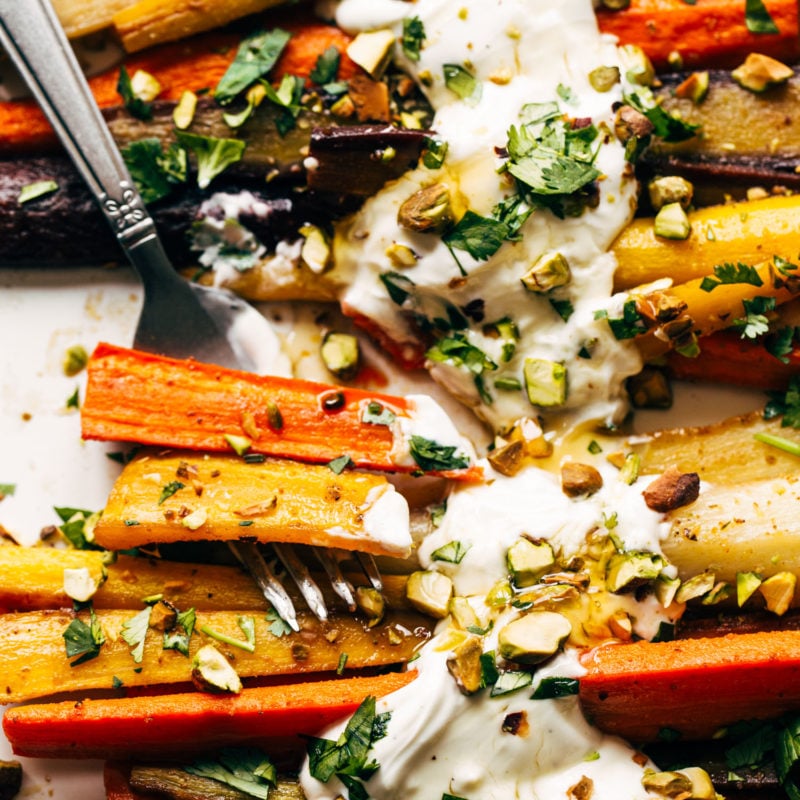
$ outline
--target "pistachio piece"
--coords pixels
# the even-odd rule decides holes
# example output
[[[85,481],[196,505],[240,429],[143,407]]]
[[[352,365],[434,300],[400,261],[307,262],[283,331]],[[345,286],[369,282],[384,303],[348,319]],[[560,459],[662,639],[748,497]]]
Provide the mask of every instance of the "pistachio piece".
[[[564,615],[549,611],[532,611],[504,626],[498,633],[498,651],[503,658],[523,664],[537,664],[555,654],[561,647],[572,631],[571,623]]]
[[[396,36],[390,29],[380,29],[359,33],[347,48],[347,54],[351,60],[363,68],[373,79],[378,80],[382,75],[391,58]]]
[[[439,183],[435,183],[420,189],[415,192],[400,205],[397,217],[398,224],[407,229],[420,233],[443,233],[454,221],[451,204],[450,192],[446,185]]]
[[[744,63],[731,72],[731,77],[743,88],[758,93],[762,92],[771,86],[784,83],[793,76],[793,70],[781,62],[766,55],[758,53],[750,53]]]
[[[454,623],[461,629],[466,629],[472,626],[479,627],[481,622],[472,606],[466,598],[461,596],[453,596],[450,603],[449,611]]]
[[[615,117],[615,124],[614,131],[619,141],[625,144],[631,139],[642,140],[647,138],[653,133],[654,127],[653,123],[641,112],[628,105],[623,105],[618,110]]]
[[[488,592],[486,598],[486,602],[487,606],[494,608],[502,607],[512,601],[514,594],[509,580],[503,580],[496,583]]]
[[[686,240],[691,232],[691,224],[687,215],[680,202],[671,202],[661,207],[654,219],[654,231],[657,236],[673,240]]]
[[[529,401],[533,405],[545,408],[556,407],[564,404],[567,395],[566,368],[562,363],[539,358],[529,358],[525,359],[523,372]]]
[[[651,770],[647,770],[642,778],[642,784],[645,789],[663,796],[672,798],[680,795],[689,799],[692,786],[692,782],[690,778],[681,772],[674,771],[666,771],[658,772]]]
[[[609,91],[615,85],[620,82],[620,72],[618,67],[614,66],[600,66],[589,72],[589,81],[591,86],[597,91],[603,93]]]
[[[177,610],[172,604],[162,599],[153,605],[151,611],[149,619],[149,628],[163,632],[171,631],[175,626],[177,622]]]
[[[417,254],[409,247],[395,242],[386,248],[385,254],[396,268],[409,268],[416,265],[418,258]]]
[[[197,95],[193,92],[185,89],[182,93],[180,98],[173,111],[173,121],[177,129],[182,130],[188,129],[194,118],[198,100]]]
[[[659,575],[664,566],[663,558],[656,554],[645,551],[629,551],[629,552],[613,554],[607,563],[605,581],[606,587],[610,592],[619,592],[631,590],[647,582],[655,580]]]
[[[572,278],[568,261],[560,252],[548,252],[540,256],[530,269],[521,279],[524,287],[529,291],[542,294],[546,293],[555,288],[568,284]]]
[[[737,603],[739,607],[743,606],[760,586],[762,582],[762,578],[755,572],[738,572],[736,576],[736,585]]]
[[[688,209],[692,202],[694,188],[692,183],[679,176],[664,176],[652,180],[648,185],[648,193],[651,204],[656,212],[660,211],[664,206],[673,203],[679,203],[684,210]]]
[[[474,694],[482,688],[482,668],[481,664],[482,646],[482,639],[475,635],[471,635],[458,645],[448,657],[446,662],[448,670],[455,680],[462,693],[466,695]]]
[[[620,47],[620,53],[625,71],[627,80],[632,83],[642,86],[649,86],[653,85],[656,74],[652,63],[642,48],[636,45],[629,44]]]
[[[407,599],[417,610],[439,619],[443,619],[448,615],[450,602],[453,592],[453,584],[450,578],[441,573],[433,571],[416,571],[409,576],[406,589]]]
[[[662,573],[658,577],[654,585],[656,600],[665,608],[672,604],[675,599],[677,592],[681,585],[680,578],[669,578]]]
[[[326,334],[321,345],[320,354],[325,367],[339,380],[348,381],[356,377],[361,364],[360,346],[357,338],[351,334],[333,331]]]
[[[578,462],[568,461],[561,466],[561,485],[563,493],[572,498],[589,496],[597,492],[603,485],[603,480],[599,471],[591,465]]]
[[[707,95],[710,83],[709,73],[706,71],[701,72],[695,72],[690,75],[675,89],[675,96],[682,99],[689,99],[696,105],[701,103]]]
[[[764,598],[768,610],[779,616],[783,615],[791,605],[795,593],[797,578],[792,572],[782,571],[763,581],[758,589]]]
[[[652,510],[664,513],[694,502],[699,495],[700,481],[698,473],[681,473],[676,467],[671,466],[660,476],[651,482],[642,493],[646,504]]]
[[[678,772],[688,778],[691,783],[691,795],[689,800],[716,800],[718,796],[708,773],[703,769],[699,767],[685,767]]]
[[[196,653],[193,660],[191,677],[194,684],[199,691],[239,693],[242,689],[242,684],[240,678],[226,658],[213,645],[209,644],[200,648]]]
[[[522,467],[525,455],[525,444],[520,440],[515,440],[490,452],[487,457],[489,462],[494,469],[502,474],[510,477],[516,474]]]
[[[373,627],[382,620],[385,612],[385,600],[381,592],[373,587],[360,586],[355,589],[355,598],[357,607],[364,613],[368,620],[368,627]]]
[[[300,254],[302,260],[314,274],[323,274],[331,266],[331,246],[327,235],[322,229],[315,225],[304,225],[299,228],[299,232],[304,239]]]
[[[628,378],[626,382],[626,387],[632,403],[635,408],[666,409],[671,408],[673,400],[670,382],[665,372],[657,367],[645,366],[641,372]]]
[[[521,536],[507,551],[507,563],[514,585],[520,588],[533,585],[544,572],[555,563],[555,556],[551,545],[545,541],[533,541]]]
[[[685,603],[703,596],[707,594],[713,590],[716,584],[716,578],[713,572],[707,571],[694,576],[683,582],[676,593],[675,600],[678,603]]]
[[[86,366],[88,362],[88,354],[85,348],[81,345],[73,345],[66,350],[62,363],[63,372],[68,377],[73,377],[81,372]]]
[[[158,80],[152,74],[140,69],[135,71],[130,81],[131,91],[136,98],[145,102],[151,102],[161,93],[162,87]]]
[[[88,567],[81,567],[79,568],[65,568],[63,571],[63,589],[65,594],[70,598],[75,601],[83,603],[89,601],[98,589],[98,583],[91,575]]]

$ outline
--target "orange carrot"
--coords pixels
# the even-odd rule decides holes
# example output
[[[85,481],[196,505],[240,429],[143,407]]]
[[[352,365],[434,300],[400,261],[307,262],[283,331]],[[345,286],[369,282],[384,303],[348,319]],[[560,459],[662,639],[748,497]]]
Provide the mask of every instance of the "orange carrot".
[[[766,0],[765,5],[779,30],[779,34],[755,34],[747,30],[743,0],[697,0],[692,5],[680,0],[632,0],[629,7],[619,11],[598,10],[597,17],[601,31],[617,36],[621,44],[634,44],[643,48],[658,70],[669,67],[671,54],[679,53],[684,67],[735,67],[751,52],[761,52],[783,61],[794,61],[800,57],[800,41],[798,37],[798,5],[796,0]]]
[[[372,401],[402,420],[413,420],[415,403],[399,397],[314,382],[251,374],[187,360],[183,361],[100,343],[89,361],[86,393],[81,412],[83,438],[136,442],[143,444],[217,452],[230,452],[237,436],[252,452],[323,464],[348,455],[354,466],[388,471],[413,472],[420,469],[415,463],[399,462],[392,427],[364,421],[364,414]],[[463,480],[480,480],[482,469],[470,463],[466,468],[428,470],[432,473]]]
[[[336,720],[352,714],[365,697],[386,695],[410,683],[417,675],[413,672],[317,681],[243,689],[238,695],[216,695],[199,692],[105,699],[90,699],[21,706],[8,709],[3,719],[4,731],[16,755],[53,758],[172,758],[231,745],[262,744],[317,733]]]
[[[131,76],[139,69],[152,74],[163,87],[158,100],[177,102],[184,91],[213,90],[228,68],[236,53],[240,37],[227,33],[213,33],[177,43],[162,46],[125,60],[126,68]],[[273,69],[272,75],[291,74],[306,78],[314,67],[318,56],[330,46],[336,47],[341,55],[338,78],[346,81],[359,70],[344,52],[351,38],[337,27],[320,23],[283,25],[293,33],[281,57]],[[0,102],[0,156],[50,148],[56,145],[56,138],[44,115],[33,100]],[[116,67],[90,78],[89,84],[98,106],[103,109],[123,104],[116,88],[120,70]]]
[[[713,638],[687,639],[656,643],[646,642],[600,647],[590,652],[582,661],[588,672],[580,681],[580,698],[587,718],[602,730],[622,736],[634,742],[656,741],[665,729],[675,731],[686,739],[698,740],[709,739],[722,727],[741,720],[770,718],[800,707],[800,631],[788,630],[727,635]]]
[[[800,350],[794,349],[787,356],[786,364],[767,351],[762,343],[742,338],[736,331],[720,331],[702,338],[698,357],[688,358],[673,352],[667,356],[667,364],[671,375],[677,379],[706,381],[769,390],[784,389],[792,376],[800,373]]]

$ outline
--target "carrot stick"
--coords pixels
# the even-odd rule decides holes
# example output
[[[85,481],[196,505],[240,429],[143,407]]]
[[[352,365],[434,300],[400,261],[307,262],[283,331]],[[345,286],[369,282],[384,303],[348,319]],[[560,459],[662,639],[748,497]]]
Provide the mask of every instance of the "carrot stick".
[[[689,359],[673,352],[667,356],[667,364],[672,377],[685,380],[699,380],[769,390],[784,389],[792,376],[800,373],[800,353],[795,349],[786,356],[788,362],[784,363],[767,351],[761,342],[742,338],[737,332],[721,331],[702,339],[699,356]]]
[[[23,706],[8,709],[3,719],[3,729],[16,755],[55,758],[170,758],[225,746],[262,743],[317,733],[337,719],[351,715],[367,695],[384,696],[410,683],[417,676],[415,671],[376,676],[326,680],[245,689],[237,695],[222,696],[196,692],[151,696],[71,701]]]
[[[165,45],[127,59],[125,63],[130,76],[140,69],[154,76],[162,86],[160,100],[177,102],[184,91],[213,90],[228,68],[236,53],[240,37],[226,33],[213,33],[175,44]],[[332,45],[342,54],[337,79],[348,80],[358,69],[344,52],[351,38],[337,27],[319,23],[285,25],[293,34],[271,74],[276,75],[291,74],[306,78],[316,65],[316,57]],[[0,156],[55,147],[56,138],[44,115],[33,100],[0,102]],[[89,84],[98,106],[102,109],[123,105],[116,88],[120,69],[112,68],[89,79]]]
[[[709,739],[722,727],[741,720],[769,718],[800,707],[800,630],[741,634],[653,643],[644,641],[631,644],[600,647],[590,652],[582,661],[588,672],[580,681],[580,698],[588,720],[603,730],[636,742],[655,741],[667,728],[691,740]]]
[[[183,361],[104,344],[99,344],[89,362],[87,387],[82,412],[82,436],[87,439],[129,441],[152,445],[218,452],[232,452],[231,435],[249,443],[249,452],[324,464],[347,455],[356,467],[412,473],[420,469],[411,459],[399,457],[392,426],[362,421],[371,401],[392,412],[398,420],[413,424],[416,404],[403,398],[308,381],[256,375],[188,360]],[[466,467],[430,472],[462,480],[480,480],[482,470],[473,464]],[[282,423],[275,423],[275,410],[280,413]]]
[[[690,5],[683,0],[632,0],[628,8],[618,11],[597,10],[597,18],[601,31],[617,36],[621,44],[634,44],[643,48],[658,70],[670,67],[670,54],[679,53],[683,66],[688,68],[705,66],[736,67],[752,51],[762,52],[780,60],[792,61],[800,57],[800,42],[798,38],[798,8],[796,0],[766,0],[765,5],[779,30],[779,34],[755,34],[747,30],[743,0],[698,0]]]

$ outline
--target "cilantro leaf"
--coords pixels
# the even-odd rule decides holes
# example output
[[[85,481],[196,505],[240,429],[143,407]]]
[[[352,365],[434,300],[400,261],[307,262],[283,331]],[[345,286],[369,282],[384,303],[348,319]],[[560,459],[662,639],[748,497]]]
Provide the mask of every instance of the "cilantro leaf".
[[[548,298],[550,305],[562,319],[566,322],[568,321],[574,312],[574,305],[569,299],[562,299]]]
[[[755,267],[741,262],[734,264],[727,262],[713,267],[713,276],[704,277],[699,287],[706,292],[712,292],[718,285],[745,284],[759,287],[764,284]]]
[[[764,411],[764,419],[772,419],[782,415],[782,427],[800,428],[800,376],[792,376],[785,392],[775,391],[768,392],[770,400],[766,405]]]
[[[283,113],[276,116],[275,121],[279,134],[283,136],[295,127],[295,119],[301,110],[300,101],[304,87],[304,83],[302,79],[296,76],[285,74],[282,79],[280,84],[276,90],[269,84],[264,85],[265,95],[268,100],[283,110]]]
[[[213,179],[224,171],[228,166],[241,160],[247,143],[239,139],[210,137],[177,130],[175,134],[180,145],[193,153],[197,161],[197,183],[200,189],[206,189]]]
[[[187,171],[186,151],[176,145],[171,145],[166,154],[163,152],[160,140],[156,138],[148,138],[133,142],[122,150],[123,159],[145,203],[149,204],[169,195],[176,184],[185,182]]]
[[[146,634],[149,627],[150,616],[152,611],[152,607],[148,606],[133,617],[123,622],[122,626],[121,635],[125,642],[132,648],[131,654],[135,663],[141,663],[143,658]]]
[[[780,30],[766,8],[762,0],[746,0],[745,5],[745,21],[748,32],[758,34],[779,34]]]
[[[185,484],[176,480],[177,481],[172,481],[163,486],[158,501],[158,505],[160,505],[167,499],[172,496],[181,489],[185,488]]]
[[[636,308],[636,304],[634,300],[629,300],[624,303],[623,310],[623,316],[619,318],[613,318],[609,317],[607,311],[602,310],[595,312],[595,319],[606,318],[612,331],[617,340],[633,338],[645,330],[643,319]]]
[[[309,74],[310,81],[318,85],[323,85],[331,82],[336,79],[340,61],[340,55],[339,51],[335,46],[331,45],[322,53],[318,57],[314,67]]]
[[[135,95],[130,77],[125,66],[121,66],[117,86],[117,91],[121,98],[125,107],[130,114],[135,117],[142,120],[148,120],[152,118],[152,105],[144,101]]]
[[[100,516],[100,512],[93,512],[86,510],[67,507],[54,507],[55,511],[62,521],[59,529],[64,537],[77,549],[82,550],[92,549],[97,550],[103,549],[94,544],[94,528]]]
[[[177,614],[177,622],[175,627],[170,631],[164,631],[162,648],[166,650],[172,649],[176,650],[185,656],[189,656],[189,642],[193,633],[196,622],[196,613],[194,607]]]
[[[399,273],[393,272],[380,274],[379,278],[384,285],[391,300],[398,305],[402,305],[411,295],[415,285],[409,278]]]
[[[775,309],[776,301],[774,297],[762,296],[757,296],[750,299],[742,299],[745,316],[733,321],[732,326],[740,330],[742,338],[754,339],[763,334],[767,333],[769,328],[769,321],[767,314]]]
[[[329,469],[339,476],[347,467],[353,464],[351,457],[348,455],[343,455],[330,461],[327,465]]]
[[[279,638],[291,634],[292,630],[291,626],[280,616],[276,610],[270,609],[267,613],[265,619],[271,623],[269,627],[270,632],[275,636]]]
[[[71,668],[99,656],[100,649],[105,642],[105,636],[93,610],[90,607],[90,621],[88,625],[79,618],[73,619],[63,634],[67,657],[80,656],[70,663]]]
[[[624,97],[624,101],[641,113],[645,115],[654,127],[654,134],[666,143],[678,143],[694,137],[699,129],[699,125],[689,123],[676,116],[671,114],[658,104],[649,88],[641,87],[638,92]]]
[[[419,61],[421,49],[426,37],[424,25],[417,15],[413,17],[404,18],[402,24],[401,48],[404,54],[408,59],[415,62]]]
[[[788,356],[794,351],[795,343],[800,335],[800,328],[792,326],[784,326],[767,337],[764,342],[765,349],[783,363],[787,364],[791,361]]]
[[[266,75],[274,66],[292,35],[281,29],[277,28],[268,32],[260,31],[244,39],[240,44],[235,57],[215,89],[214,96],[221,105],[226,105],[258,79]]]
[[[568,696],[577,694],[579,689],[579,680],[574,678],[552,677],[542,679],[530,699],[550,699]]]
[[[481,654],[480,658],[481,674],[481,687],[483,688],[494,685],[501,676],[496,664],[496,652],[493,650]]]
[[[271,788],[275,786],[277,781],[277,773],[275,767],[266,755],[256,748],[243,747],[239,748],[224,748],[216,759],[200,759],[183,768],[186,772],[202,777],[211,778],[261,800],[267,800]]]
[[[455,564],[459,564],[470,549],[471,545],[465,545],[460,541],[454,540],[437,549],[431,553],[431,559]]]
[[[457,446],[442,445],[418,435],[412,435],[410,441],[410,453],[414,460],[423,471],[442,471],[464,469],[469,466],[469,458],[464,455],[456,455]]]
[[[443,238],[444,243],[452,250],[453,248],[465,251],[476,260],[486,260],[496,252],[509,235],[509,228],[506,223],[496,219],[482,216],[468,209],[461,219]]]

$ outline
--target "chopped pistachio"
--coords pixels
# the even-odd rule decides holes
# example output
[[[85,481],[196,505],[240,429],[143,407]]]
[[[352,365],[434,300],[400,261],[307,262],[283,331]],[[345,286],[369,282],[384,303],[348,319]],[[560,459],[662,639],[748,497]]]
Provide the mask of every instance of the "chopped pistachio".
[[[65,594],[73,600],[84,603],[90,600],[96,592],[98,588],[98,583],[92,576],[87,566],[78,568],[65,568],[63,571],[63,589]]]
[[[692,202],[694,188],[691,182],[679,176],[663,176],[650,181],[648,188],[649,198],[654,210],[658,212],[666,205],[678,202],[684,210],[688,209]]]
[[[758,589],[764,598],[767,609],[779,616],[783,615],[791,605],[794,597],[797,580],[793,573],[786,571],[782,571],[768,578],[762,582]]]
[[[633,485],[639,477],[639,473],[641,461],[640,454],[631,452],[626,455],[620,471],[619,478],[628,485]]]
[[[224,438],[237,455],[243,456],[250,448],[252,444],[251,440],[244,436],[229,434],[225,434]]]
[[[520,588],[533,585],[544,572],[555,563],[555,556],[551,545],[545,541],[533,541],[521,536],[507,551],[506,558],[508,567],[514,585]]]
[[[73,377],[78,374],[85,368],[88,361],[88,354],[85,348],[81,345],[73,345],[67,349],[62,364],[64,374],[69,377]]]
[[[666,239],[677,240],[684,240],[688,238],[691,231],[691,225],[688,216],[679,201],[665,204],[656,215],[654,222],[654,231],[656,235]]]
[[[457,596],[453,596],[450,603],[450,614],[454,622],[459,628],[464,629],[471,627],[480,627],[480,621],[472,606],[465,597]]]
[[[603,480],[599,471],[591,465],[573,461],[567,461],[560,467],[562,491],[569,497],[585,497],[596,493],[603,485]]]
[[[608,618],[607,623],[610,631],[615,637],[623,641],[628,641],[632,638],[633,632],[633,623],[629,614],[622,609],[618,609]]]
[[[628,378],[626,382],[626,388],[634,408],[665,409],[671,408],[673,400],[672,389],[668,378],[664,370],[656,367],[646,366],[639,373]]]
[[[409,576],[406,589],[407,599],[417,610],[439,619],[443,619],[448,615],[450,602],[453,592],[453,583],[449,577],[441,573],[433,571],[416,571]]]
[[[793,76],[793,69],[779,61],[761,53],[750,53],[744,63],[731,72],[731,76],[740,86],[754,92],[759,93],[764,91],[771,86],[784,83]]]
[[[496,583],[489,591],[486,597],[486,605],[493,608],[501,607],[509,603],[513,598],[513,591],[509,580],[503,580]]]
[[[322,229],[315,225],[304,225],[299,228],[299,232],[303,236],[304,240],[301,250],[301,258],[311,271],[317,274],[323,274],[331,265],[331,248],[328,236]]]
[[[532,405],[547,408],[560,406],[565,403],[567,394],[566,369],[562,363],[539,358],[529,358],[524,359],[524,376],[528,398]]]
[[[540,256],[530,269],[521,279],[524,287],[529,291],[537,293],[546,293],[558,287],[568,284],[571,279],[571,273],[568,261],[560,252],[547,252]]]
[[[158,80],[151,74],[143,70],[139,69],[132,76],[130,81],[132,93],[136,98],[145,102],[152,102],[161,93],[162,87]]]
[[[347,48],[347,54],[351,60],[360,66],[374,79],[380,79],[391,58],[395,42],[395,35],[389,28],[359,33]]]
[[[198,99],[196,94],[189,90],[184,90],[178,102],[173,111],[173,120],[175,127],[181,130],[187,130],[193,121],[197,105]]]
[[[737,603],[740,608],[746,603],[762,583],[762,579],[756,572],[738,572],[736,576]]]
[[[628,81],[641,86],[652,86],[655,80],[656,73],[652,63],[642,48],[636,45],[628,45],[621,46],[620,52]]]
[[[701,72],[695,72],[690,75],[675,89],[675,96],[684,99],[689,99],[696,105],[701,103],[705,98],[708,92],[710,81],[709,73],[706,70]]]
[[[591,86],[598,92],[604,93],[610,91],[614,86],[620,82],[620,72],[618,67],[614,66],[600,66],[589,72],[589,81]]]
[[[648,769],[642,777],[642,784],[645,789],[665,797],[674,798],[680,796],[684,798],[691,798],[692,780],[683,773],[670,771],[656,772]]]
[[[386,249],[385,253],[395,267],[400,268],[408,268],[416,265],[418,258],[415,252],[409,247],[395,242]]]
[[[208,514],[206,508],[200,507],[181,519],[182,526],[192,531],[198,530],[201,527],[206,523]]]
[[[382,620],[385,612],[385,600],[381,592],[373,587],[360,586],[355,589],[355,598],[357,607],[364,613],[368,620],[368,627],[373,627]]]
[[[320,351],[320,355],[325,366],[338,380],[350,381],[357,376],[361,363],[360,345],[356,336],[346,333],[333,331],[327,333],[323,339]]]
[[[447,666],[448,670],[455,680],[462,693],[466,695],[474,694],[482,688],[482,667],[481,663],[482,647],[482,641],[480,637],[475,635],[470,635],[454,649],[447,659]]]
[[[684,581],[676,593],[675,598],[676,602],[681,603],[685,603],[702,596],[713,590],[716,584],[715,573],[707,571]]]
[[[619,592],[633,589],[642,584],[657,579],[664,565],[664,561],[659,555],[644,551],[631,551],[612,555],[607,564],[605,582],[609,592]]]
[[[498,651],[503,658],[525,664],[536,664],[557,653],[572,631],[571,623],[563,614],[547,611],[532,611],[504,626],[498,633]]]
[[[192,663],[192,681],[200,691],[240,693],[242,689],[242,683],[237,673],[225,657],[213,644],[203,645],[196,653]]]
[[[488,461],[494,469],[502,474],[510,477],[516,474],[523,466],[525,454],[525,446],[523,442],[519,440],[515,440],[501,447],[493,449],[488,455]]]
[[[716,792],[709,774],[703,769],[699,767],[685,767],[678,771],[690,780],[691,786],[690,792],[691,792],[690,800],[716,800],[720,797]]]
[[[675,599],[676,594],[681,584],[680,578],[669,578],[662,573],[658,577],[654,586],[656,598],[664,608],[668,607]]]
[[[400,205],[397,217],[398,224],[407,229],[421,233],[440,233],[446,230],[454,221],[450,193],[448,187],[440,183],[435,183],[420,189],[415,192]]]

